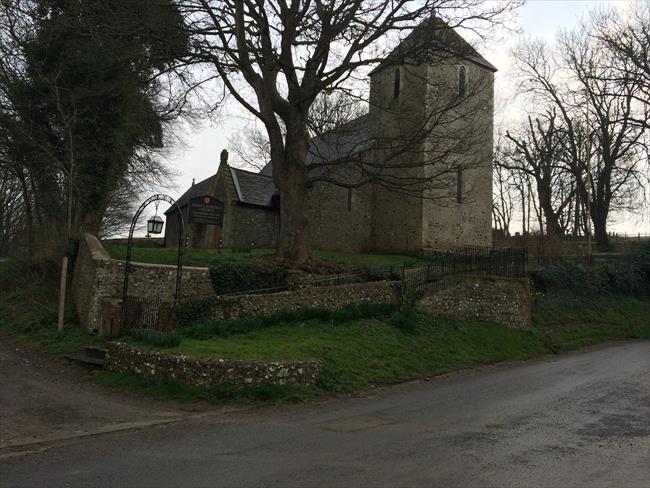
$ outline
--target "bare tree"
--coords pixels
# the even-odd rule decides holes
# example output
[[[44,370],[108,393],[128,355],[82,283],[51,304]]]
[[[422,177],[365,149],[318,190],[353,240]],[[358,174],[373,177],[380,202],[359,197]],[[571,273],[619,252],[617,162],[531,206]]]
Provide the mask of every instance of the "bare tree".
[[[636,122],[637,118],[645,119],[648,115],[638,111],[637,97],[642,89],[636,80],[621,81],[614,71],[611,52],[605,44],[596,41],[584,30],[564,33],[558,38],[556,51],[539,42],[528,41],[521,44],[515,54],[521,74],[521,89],[557,113],[562,134],[564,163],[573,175],[578,202],[583,202],[591,217],[597,244],[602,250],[608,247],[607,221],[611,211],[633,209],[642,188],[642,176],[639,170],[644,151],[641,126]]]
[[[445,18],[450,29],[471,23],[478,29],[485,29],[517,4],[509,1],[487,4],[478,0],[399,0],[392,2],[369,0],[332,1],[280,0],[265,1],[243,0],[178,0],[194,35],[194,59],[209,63],[215,68],[232,97],[263,123],[269,139],[274,181],[281,198],[281,226],[277,249],[278,256],[300,263],[310,258],[308,223],[305,212],[307,187],[317,180],[338,184],[346,184],[324,168],[332,163],[342,166],[345,161],[321,161],[308,166],[310,109],[321,92],[345,86],[360,69],[382,62],[381,44],[392,38],[411,33],[416,26],[435,15]],[[422,129],[410,132],[412,136],[398,145],[381,140],[385,161],[393,160],[419,141],[436,129],[440,138],[446,139],[446,144],[440,144],[438,158],[449,157],[457,149],[451,141],[458,136],[449,121],[450,115],[461,103],[447,100],[444,105],[433,109]],[[358,186],[381,179],[383,185],[409,189],[409,178],[398,182],[395,171],[370,166],[364,161],[364,170],[359,172],[359,180],[349,184]],[[431,48],[426,54],[448,59],[468,54],[455,52],[448,42],[436,46],[435,27],[432,23],[427,33]],[[394,63],[417,62],[416,53],[423,54],[422,44],[404,43]],[[440,173],[447,177],[452,171],[448,168]]]
[[[566,194],[562,191],[566,177],[567,169],[562,163],[563,137],[562,133],[556,125],[557,114],[552,110],[534,119],[529,114],[527,122],[520,130],[518,134],[506,132],[506,138],[512,143],[509,156],[502,164],[506,168],[528,174],[534,182],[538,201],[543,213],[547,236],[558,237],[564,234],[565,229],[561,221],[562,212],[573,201],[573,191]]]
[[[650,127],[648,123],[648,113],[650,109],[650,1],[643,0],[635,4],[624,18],[616,9],[594,10],[591,14],[589,19],[593,26],[590,30],[590,36],[597,42],[605,46],[611,54],[611,74],[620,84],[635,83],[640,89],[632,95],[643,107],[644,117],[632,118],[646,129]]]

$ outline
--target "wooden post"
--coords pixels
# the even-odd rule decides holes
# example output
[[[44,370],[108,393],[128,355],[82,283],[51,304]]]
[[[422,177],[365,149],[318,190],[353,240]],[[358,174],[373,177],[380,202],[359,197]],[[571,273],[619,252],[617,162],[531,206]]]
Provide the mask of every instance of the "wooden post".
[[[64,321],[65,305],[65,300],[67,279],[68,257],[64,255],[62,262],[61,272],[60,289],[59,301],[58,318],[58,331],[59,333],[63,332]]]

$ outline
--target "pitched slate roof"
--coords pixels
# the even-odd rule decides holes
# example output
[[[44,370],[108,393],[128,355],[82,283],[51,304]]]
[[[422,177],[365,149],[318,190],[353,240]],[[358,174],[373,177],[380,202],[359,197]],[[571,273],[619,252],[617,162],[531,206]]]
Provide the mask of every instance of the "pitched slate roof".
[[[183,206],[187,205],[192,198],[198,197],[210,194],[213,182],[216,178],[216,174],[208,178],[192,185],[189,189],[178,198],[176,202],[178,207],[182,208]],[[167,214],[171,213],[174,209],[174,207],[171,207],[164,213]]]
[[[369,115],[365,114],[321,135],[311,139],[306,162],[308,167],[315,164],[337,161],[357,154],[370,148],[372,141],[369,137],[368,125],[369,123]],[[268,176],[272,175],[272,163],[268,162],[259,173]]]
[[[271,207],[271,197],[278,191],[275,186],[271,177],[258,173],[254,173],[237,168],[228,167],[236,192],[238,201],[245,204],[264,206]],[[217,176],[216,174],[191,186],[177,201],[177,205],[182,208],[193,198],[211,194],[211,190]],[[164,214],[173,213],[174,207],[170,207]]]
[[[388,66],[402,64],[406,61],[417,63],[426,60],[428,49],[431,57],[434,61],[437,56],[447,56],[458,57],[474,63],[496,73],[497,69],[488,61],[458,33],[440,18],[433,17],[424,21],[412,30],[408,36],[400,42],[396,48],[370,73],[371,75]]]
[[[230,170],[239,201],[248,204],[264,206],[271,206],[271,198],[278,191],[271,177],[260,173],[255,173],[241,169],[231,167]]]

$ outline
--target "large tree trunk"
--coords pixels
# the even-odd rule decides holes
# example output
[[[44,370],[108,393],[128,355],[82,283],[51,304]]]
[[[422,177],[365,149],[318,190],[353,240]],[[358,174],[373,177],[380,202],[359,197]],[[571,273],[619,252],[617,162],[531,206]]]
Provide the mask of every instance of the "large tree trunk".
[[[610,250],[608,234],[607,233],[607,212],[595,206],[592,210],[592,220],[594,228],[594,233],[597,249],[602,252],[606,252]]]
[[[309,242],[309,229],[306,214],[307,197],[306,192],[306,183],[307,177],[306,160],[309,140],[305,123],[298,122],[292,127],[288,127],[283,162],[277,169],[283,173],[279,179],[280,201],[280,233],[276,250],[277,256],[284,259],[295,265],[300,265],[310,259]]]

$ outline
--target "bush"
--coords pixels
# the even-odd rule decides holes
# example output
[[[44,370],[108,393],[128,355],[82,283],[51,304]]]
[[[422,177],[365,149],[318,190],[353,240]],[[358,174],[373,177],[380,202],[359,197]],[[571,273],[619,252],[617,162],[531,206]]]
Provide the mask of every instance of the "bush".
[[[544,293],[553,291],[570,290],[577,290],[588,291],[587,288],[591,289],[591,282],[588,276],[587,270],[582,266],[571,263],[560,263],[558,264],[548,265],[534,269],[529,272],[535,291]]]
[[[155,330],[134,328],[127,332],[128,336],[141,343],[155,347],[170,348],[179,346],[181,342],[181,338],[180,335],[174,332],[163,332]]]
[[[541,267],[530,271],[529,274],[535,291],[544,293],[553,292],[570,292],[575,295],[588,296],[596,296],[609,294],[646,296],[650,290],[650,282],[648,272],[650,268],[650,262],[642,251],[638,255],[626,256],[616,260],[591,267],[584,266],[567,262]]]
[[[203,298],[197,298],[179,301],[174,306],[174,321],[178,327],[184,327],[203,322],[213,317],[218,305],[218,298],[211,296]]]
[[[641,244],[632,252],[631,257],[632,262],[640,281],[644,284],[647,292],[650,287],[650,242],[645,242]]]
[[[236,263],[226,263],[213,265],[209,268],[210,276],[214,290],[218,294],[270,289],[286,288],[288,283],[288,275],[287,271],[284,267],[271,265],[263,265],[255,263],[243,262]]]

